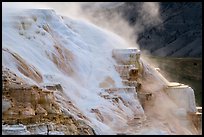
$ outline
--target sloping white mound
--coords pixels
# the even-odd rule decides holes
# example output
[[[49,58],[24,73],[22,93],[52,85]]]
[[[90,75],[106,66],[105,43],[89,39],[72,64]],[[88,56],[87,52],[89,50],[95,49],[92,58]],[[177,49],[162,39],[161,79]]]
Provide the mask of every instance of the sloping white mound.
[[[134,124],[134,119],[140,117],[141,119],[145,118],[144,111],[138,100],[135,92],[117,92],[113,94],[108,94],[110,99],[106,99],[102,96],[107,94],[102,88],[106,88],[123,87],[122,80],[114,67],[116,63],[112,56],[112,50],[115,48],[126,48],[126,42],[120,37],[111,32],[102,29],[84,20],[79,20],[57,15],[53,10],[34,9],[32,10],[19,11],[15,13],[9,14],[3,20],[2,29],[3,27],[2,60],[2,66],[9,69],[19,77],[31,84],[35,84],[39,86],[50,84],[61,84],[65,96],[69,98],[76,107],[80,111],[88,118],[88,121],[97,134],[115,134],[119,133],[138,134],[169,134],[172,132],[168,130],[168,126],[161,128],[153,127],[154,124],[150,124],[152,127],[145,126],[145,128],[141,130],[141,123],[137,124]],[[146,87],[148,90],[148,83],[146,83]],[[156,77],[155,73],[152,77]],[[62,109],[70,109],[66,107]],[[157,116],[153,114],[149,116]],[[146,73],[149,75],[150,71]],[[60,97],[58,94],[58,100]]]

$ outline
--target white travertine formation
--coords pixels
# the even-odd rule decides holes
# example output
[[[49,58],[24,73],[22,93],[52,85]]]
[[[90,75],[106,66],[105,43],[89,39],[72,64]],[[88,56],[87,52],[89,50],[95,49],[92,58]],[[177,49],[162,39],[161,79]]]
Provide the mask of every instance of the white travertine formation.
[[[30,135],[30,133],[27,129],[26,126],[19,124],[21,125],[2,125],[2,135]]]
[[[139,52],[140,55],[140,50],[135,48],[130,49],[132,48],[128,49],[114,49],[112,52],[113,59],[114,57],[119,64],[123,63],[121,64],[126,64],[128,62],[135,62],[136,60],[136,56]]]
[[[11,101],[6,99],[3,99],[2,97],[2,113],[8,110],[11,106]]]
[[[180,107],[185,108],[187,112],[193,112],[193,113],[197,111],[196,108],[195,98],[194,91],[192,88],[186,85],[178,85],[176,86],[172,86],[167,88],[166,91],[166,92],[175,103]]]
[[[181,134],[180,130],[184,131],[180,124],[174,128],[175,124],[165,117],[161,117],[168,113],[165,111],[170,107],[163,105],[166,101],[162,93],[154,98],[159,102],[155,108],[153,100],[149,100],[147,109],[156,108],[156,111],[144,111],[138,98],[136,93],[135,86],[131,87],[124,87],[121,77],[117,72],[124,74],[122,69],[115,70],[114,63],[130,65],[134,63],[144,74],[145,80],[139,83],[143,84],[144,91],[148,93],[154,91],[154,93],[163,92],[162,86],[169,83],[154,69],[141,60],[138,59],[140,52],[138,49],[126,49],[127,43],[120,37],[111,32],[98,27],[88,21],[75,19],[68,17],[61,17],[51,10],[29,10],[14,14],[3,19],[2,26],[3,39],[2,46],[2,66],[8,68],[19,77],[28,83],[36,85],[42,85],[51,90],[63,90],[63,92],[51,92],[44,89],[39,91],[39,95],[44,95],[39,100],[36,94],[31,94],[34,87],[29,89],[22,86],[18,86],[24,89],[18,89],[19,92],[8,92],[19,102],[37,102],[41,102],[42,106],[36,105],[36,114],[47,114],[54,114],[55,115],[61,113],[61,110],[67,110],[68,113],[71,107],[76,115],[82,119],[88,121],[96,134],[115,134],[119,133],[138,134]],[[172,102],[176,102],[180,108],[184,108],[189,112],[195,112],[195,100],[193,91],[190,87],[180,88],[172,86],[167,89],[167,92],[172,99]],[[34,127],[27,127],[27,130],[24,126],[9,128],[4,125],[2,132],[4,134],[30,134],[26,131],[34,132],[37,134],[61,134],[63,133],[50,130],[45,125]],[[113,83],[114,87],[110,89],[99,90],[101,83],[108,78],[107,79]],[[55,103],[50,104],[54,99],[54,94],[57,98],[58,104],[62,106],[60,110]],[[77,132],[80,127],[73,125],[74,133],[83,134],[81,131]],[[24,114],[35,114],[27,112],[33,112],[29,107]],[[178,115],[185,116],[185,111],[181,110]],[[165,113],[161,113],[161,105],[164,109]],[[144,118],[144,124],[139,120]],[[56,86],[55,83],[58,83],[62,86]],[[125,81],[126,84],[134,84],[130,83]],[[112,54],[116,61],[112,59]],[[123,79],[128,79],[124,75]],[[116,48],[122,48],[120,49],[112,50]],[[134,127],[138,127],[137,131]],[[37,94],[38,92],[32,92]],[[178,131],[175,129],[178,127]]]

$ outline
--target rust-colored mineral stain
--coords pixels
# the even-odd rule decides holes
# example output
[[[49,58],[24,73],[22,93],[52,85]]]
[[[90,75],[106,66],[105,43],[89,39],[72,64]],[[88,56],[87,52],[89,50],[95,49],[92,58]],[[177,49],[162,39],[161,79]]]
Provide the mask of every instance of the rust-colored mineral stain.
[[[112,86],[113,87],[115,87],[115,81],[109,76],[107,77],[106,77],[104,81],[99,84],[99,87],[102,88],[108,88]]]
[[[38,83],[41,83],[42,81],[43,80],[41,75],[38,71],[34,66],[30,66],[28,63],[27,64],[25,60],[18,55],[14,53],[9,52],[11,51],[6,51],[8,52],[12,55],[18,64],[17,69],[24,75],[32,79]]]
[[[104,120],[104,119],[100,111],[98,110],[100,109],[93,109],[92,107],[91,112],[91,113],[95,113],[96,116],[99,121],[103,122]]]
[[[54,45],[56,53],[52,53],[51,55],[51,59],[50,56],[46,53],[48,56],[48,58],[52,60],[52,61],[58,68],[60,70],[66,74],[70,76],[74,74],[74,70],[72,66],[70,65],[73,63],[74,59],[74,55],[68,50],[59,45]]]

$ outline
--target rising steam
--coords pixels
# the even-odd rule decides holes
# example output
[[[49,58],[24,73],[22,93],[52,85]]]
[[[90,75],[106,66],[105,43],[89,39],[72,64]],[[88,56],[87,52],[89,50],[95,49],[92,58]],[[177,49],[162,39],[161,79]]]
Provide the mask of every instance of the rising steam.
[[[140,3],[142,2],[135,3],[139,5],[140,5],[136,11],[139,15],[134,26],[132,26],[122,17],[121,13],[114,11],[112,11],[112,9],[118,6],[120,6],[125,3],[123,2],[105,2],[107,3],[101,2],[97,3],[93,2],[58,2],[48,2],[50,3],[42,2],[22,2],[20,3],[16,2],[12,2],[8,3],[4,2],[3,4],[3,14],[5,13],[4,12],[13,11],[19,9],[32,9],[34,8],[45,9],[49,8],[53,9],[59,14],[64,16],[68,16],[74,18],[82,18],[86,20],[88,20],[97,25],[113,32],[114,32],[126,40],[128,43],[127,47],[134,47],[139,48],[139,45],[137,43],[137,35],[143,31],[145,27],[153,26],[156,25],[161,22],[161,18],[159,12],[160,8],[160,4],[156,2],[146,2]],[[107,10],[111,10],[111,15],[112,16],[107,16]]]

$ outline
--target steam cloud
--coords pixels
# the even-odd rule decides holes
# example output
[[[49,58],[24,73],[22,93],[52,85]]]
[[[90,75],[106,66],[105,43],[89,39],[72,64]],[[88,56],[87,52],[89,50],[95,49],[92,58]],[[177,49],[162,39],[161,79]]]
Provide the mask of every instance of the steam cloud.
[[[49,8],[53,9],[59,14],[64,16],[68,16],[74,18],[82,18],[91,22],[103,28],[111,31],[117,34],[126,40],[128,44],[127,47],[134,47],[139,48],[139,45],[137,43],[137,37],[139,33],[140,33],[147,27],[153,26],[158,24],[161,22],[161,18],[159,12],[160,8],[160,4],[156,2],[138,2],[139,5],[137,9],[136,13],[140,14],[139,15],[134,26],[132,26],[122,17],[121,13],[116,12],[111,10],[111,16],[107,16],[107,11],[123,4],[125,3],[123,2],[59,2],[48,2],[50,3],[42,2],[19,2],[21,3],[15,2],[3,2],[2,6],[3,8],[3,15],[5,14],[4,13],[9,11],[10,12],[20,9],[35,9],[33,8],[45,9]]]
[[[90,4],[84,3],[85,6],[80,6],[83,7],[87,6],[86,10],[86,14],[85,16],[94,23],[102,27],[112,31],[124,38],[128,43],[127,47],[135,47],[139,48],[139,46],[137,42],[138,34],[144,31],[145,28],[150,27],[157,25],[162,22],[162,20],[160,14],[160,4],[157,2],[140,2],[136,3],[137,7],[135,12],[134,13],[138,14],[136,21],[136,22],[133,27],[127,20],[125,20],[122,16],[121,12],[117,12],[113,10],[116,6],[120,6],[125,3],[121,2],[111,2],[107,3],[96,3]]]

